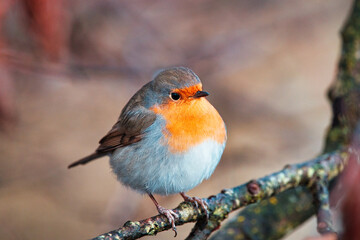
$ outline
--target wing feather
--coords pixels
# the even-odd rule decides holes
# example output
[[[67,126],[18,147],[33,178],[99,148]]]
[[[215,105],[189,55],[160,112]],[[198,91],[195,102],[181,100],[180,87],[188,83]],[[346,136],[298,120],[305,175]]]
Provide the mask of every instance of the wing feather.
[[[150,110],[140,106],[137,108],[122,114],[117,122],[113,127],[99,142],[100,146],[97,148],[96,152],[103,153],[115,150],[117,148],[122,147],[138,142],[142,139],[144,132],[156,119],[156,114]]]

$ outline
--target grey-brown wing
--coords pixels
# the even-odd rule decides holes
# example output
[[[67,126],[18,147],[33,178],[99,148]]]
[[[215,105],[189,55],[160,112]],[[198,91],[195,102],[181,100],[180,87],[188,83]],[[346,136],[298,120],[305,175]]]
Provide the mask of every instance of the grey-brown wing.
[[[67,167],[70,168],[80,165],[83,165],[89,162],[102,157],[120,147],[126,146],[139,141],[142,139],[145,129],[149,127],[155,121],[156,117],[155,113],[147,109],[142,107],[138,107],[133,111],[126,111],[126,114],[122,113],[118,121],[113,127],[100,141],[100,145],[95,152],[79,160],[74,162]]]
[[[122,113],[118,121],[113,127],[100,141],[100,145],[95,152],[79,160],[74,162],[67,167],[70,168],[80,165],[83,165],[89,162],[102,157],[113,151],[118,148],[129,145],[133,143],[138,142],[142,139],[145,129],[149,127],[155,121],[156,117],[155,113],[145,108],[141,107],[137,107],[134,111],[126,111],[126,113]]]
[[[99,142],[100,146],[96,150],[97,153],[106,153],[114,150],[120,147],[126,146],[140,141],[142,139],[145,129],[152,125],[156,118],[156,114],[152,111],[145,108],[141,106],[121,114],[118,121],[113,127]]]

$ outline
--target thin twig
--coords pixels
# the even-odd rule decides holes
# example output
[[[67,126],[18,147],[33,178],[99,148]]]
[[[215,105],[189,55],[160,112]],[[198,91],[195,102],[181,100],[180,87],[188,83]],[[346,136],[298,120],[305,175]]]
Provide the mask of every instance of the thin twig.
[[[318,208],[317,213],[317,229],[320,234],[326,234],[335,232],[333,228],[332,216],[330,208],[329,197],[328,182],[326,178],[322,179],[319,179],[316,183],[313,189],[314,189],[314,196],[317,203]]]

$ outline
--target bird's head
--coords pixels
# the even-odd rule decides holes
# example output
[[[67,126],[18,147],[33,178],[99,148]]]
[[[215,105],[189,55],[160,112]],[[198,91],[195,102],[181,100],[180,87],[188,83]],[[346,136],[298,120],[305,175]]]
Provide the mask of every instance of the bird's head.
[[[202,90],[202,84],[198,76],[191,70],[187,68],[183,67],[176,67],[172,68],[166,69],[157,73],[154,78],[150,85],[150,87],[155,96],[151,96],[156,98],[156,105],[165,105],[172,104],[180,105],[187,104],[209,95],[209,93]]]

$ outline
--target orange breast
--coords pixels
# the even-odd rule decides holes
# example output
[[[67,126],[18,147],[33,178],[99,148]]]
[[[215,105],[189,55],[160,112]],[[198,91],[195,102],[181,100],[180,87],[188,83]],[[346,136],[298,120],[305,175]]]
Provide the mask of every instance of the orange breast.
[[[210,139],[222,144],[226,139],[226,132],[224,123],[221,117],[217,111],[204,97],[201,98],[188,100],[180,102],[174,102],[170,101],[166,104],[156,106],[151,109],[157,114],[161,114],[166,121],[166,125],[163,131],[164,135],[168,142],[169,148],[171,152],[176,153],[187,151],[191,147],[201,143],[205,140]]]

